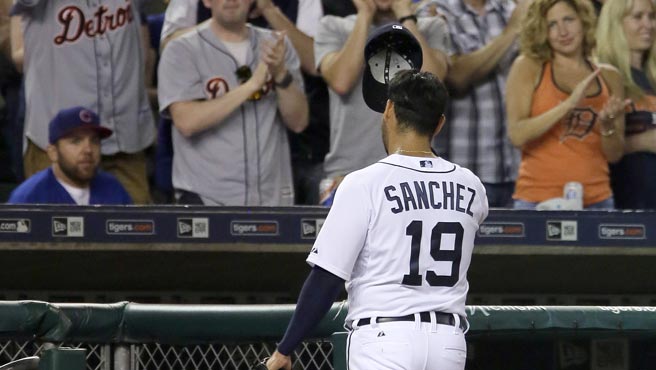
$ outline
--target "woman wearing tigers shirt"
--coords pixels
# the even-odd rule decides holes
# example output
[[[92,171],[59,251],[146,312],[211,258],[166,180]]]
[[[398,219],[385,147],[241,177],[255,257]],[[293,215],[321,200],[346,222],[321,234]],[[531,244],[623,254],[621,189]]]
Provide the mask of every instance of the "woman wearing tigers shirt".
[[[650,0],[608,0],[604,6],[600,16],[597,31],[598,46],[596,52],[600,61],[614,65],[623,76],[625,93],[633,102],[626,110],[625,155],[620,162],[611,167],[611,181],[617,208],[636,209],[656,209],[656,129],[656,62],[656,8]]]
[[[562,196],[564,184],[575,180],[583,185],[583,203],[585,208],[613,208],[613,198],[610,186],[608,162],[617,162],[623,154],[624,138],[624,92],[621,76],[614,68],[594,65],[589,58],[594,45],[595,17],[591,4],[586,0],[534,0],[524,21],[520,39],[521,54],[513,64],[508,79],[506,97],[509,136],[514,145],[522,149],[522,160],[514,194],[515,208],[532,209],[541,201]]]

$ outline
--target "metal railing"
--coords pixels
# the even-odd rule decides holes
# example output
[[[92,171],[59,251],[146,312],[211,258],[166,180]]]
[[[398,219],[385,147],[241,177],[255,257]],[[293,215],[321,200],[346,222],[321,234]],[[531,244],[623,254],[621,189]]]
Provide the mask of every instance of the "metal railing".
[[[247,306],[242,305],[145,305],[123,302],[112,304],[54,304],[30,301],[0,302],[0,364],[31,356],[38,356],[51,347],[86,348],[86,370],[249,370],[253,363],[271,354],[276,347],[275,341],[283,335],[294,308],[290,305]],[[639,340],[656,338],[656,307],[642,306],[631,307],[611,306],[467,306],[467,313],[471,328],[467,338],[474,344],[521,338],[522,344],[532,339],[540,341],[567,336],[581,338],[634,338]],[[303,342],[293,355],[295,369],[312,370],[344,370],[346,334],[341,332],[345,314],[336,303],[325,319],[321,321],[313,334],[314,339]],[[478,352],[484,352],[488,346],[484,344]]]
[[[224,343],[197,345],[168,345],[156,343],[125,345],[104,345],[79,343],[75,344],[63,343],[59,344],[47,343],[39,343],[35,341],[0,341],[0,365],[22,358],[32,356],[40,356],[45,349],[55,347],[81,348],[86,350],[86,360],[87,370],[190,370],[194,369],[211,370],[250,370],[253,363],[270,355],[276,347],[275,342],[259,342],[232,344]],[[323,340],[305,342],[295,351],[294,360],[294,369],[313,370],[333,370],[332,359],[332,342]]]

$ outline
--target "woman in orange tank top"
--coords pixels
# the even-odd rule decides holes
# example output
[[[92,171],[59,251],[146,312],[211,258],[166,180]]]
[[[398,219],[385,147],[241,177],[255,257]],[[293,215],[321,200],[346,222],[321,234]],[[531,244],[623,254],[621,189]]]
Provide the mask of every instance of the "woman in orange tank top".
[[[538,203],[549,199],[563,197],[564,184],[577,181],[583,185],[583,204],[585,208],[613,208],[613,198],[610,186],[608,162],[617,162],[623,154],[624,138],[624,91],[620,74],[610,66],[595,66],[590,60],[590,54],[595,45],[595,17],[593,8],[588,0],[534,0],[524,21],[520,39],[521,55],[515,60],[508,78],[506,96],[509,138],[523,152],[514,196],[516,208],[533,209]]]
[[[625,146],[625,154],[620,162],[611,166],[611,182],[617,208],[626,209],[656,209],[656,113],[656,38],[656,7],[651,0],[608,0],[604,5],[599,20],[597,31],[598,44],[596,53],[600,61],[615,66],[623,76],[625,93],[633,102],[626,111]]]

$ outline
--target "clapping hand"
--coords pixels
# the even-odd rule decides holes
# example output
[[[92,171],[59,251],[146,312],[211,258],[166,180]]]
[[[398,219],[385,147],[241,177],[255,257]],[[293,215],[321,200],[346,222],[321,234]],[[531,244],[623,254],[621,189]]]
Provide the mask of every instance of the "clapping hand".
[[[579,103],[581,99],[585,96],[585,92],[590,85],[596,78],[600,74],[601,70],[597,68],[580,82],[576,86],[573,90],[569,97],[565,102],[569,104],[569,109],[574,109]]]
[[[598,117],[603,126],[606,122],[609,127],[603,127],[601,128],[609,129],[613,128],[612,120],[625,112],[625,108],[631,104],[631,100],[627,99],[623,100],[615,96],[611,96],[606,103],[602,109],[598,113]]]
[[[287,71],[285,67],[284,60],[286,49],[285,38],[286,32],[273,32],[274,36],[272,40],[268,40],[263,43],[261,51],[261,60],[267,67],[269,73],[276,81],[281,79],[285,75]]]

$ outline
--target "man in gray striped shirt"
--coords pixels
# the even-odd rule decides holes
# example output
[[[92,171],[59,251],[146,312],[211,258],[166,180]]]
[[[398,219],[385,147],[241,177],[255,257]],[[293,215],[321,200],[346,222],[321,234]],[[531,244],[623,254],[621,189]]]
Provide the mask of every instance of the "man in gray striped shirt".
[[[485,185],[490,207],[510,207],[519,160],[519,153],[511,144],[506,134],[505,85],[508,72],[517,52],[516,41],[521,21],[531,0],[519,0],[518,5],[510,0],[432,0],[423,5],[419,11],[419,15],[444,15],[447,20],[454,53],[450,55],[451,65],[446,80],[451,96],[451,101],[447,116],[450,124],[446,127],[448,134],[435,137],[432,146],[438,153],[456,163],[473,171]]]

